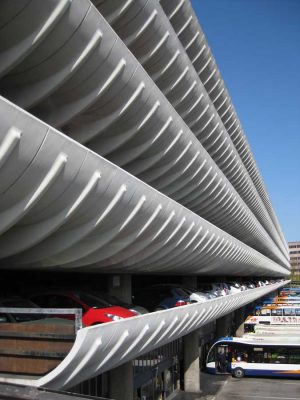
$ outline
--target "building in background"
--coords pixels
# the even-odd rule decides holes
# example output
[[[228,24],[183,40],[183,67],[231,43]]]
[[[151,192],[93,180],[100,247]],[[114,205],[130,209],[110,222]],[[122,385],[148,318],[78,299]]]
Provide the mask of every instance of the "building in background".
[[[298,242],[288,242],[290,258],[292,280],[300,281],[300,241],[296,241]]]

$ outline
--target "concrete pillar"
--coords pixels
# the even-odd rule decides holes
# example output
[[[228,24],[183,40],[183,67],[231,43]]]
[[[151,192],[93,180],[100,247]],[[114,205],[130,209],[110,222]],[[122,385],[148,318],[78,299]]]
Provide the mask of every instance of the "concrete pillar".
[[[216,337],[217,339],[221,337],[230,336],[232,331],[232,314],[230,313],[221,317],[216,320]]]
[[[115,400],[133,400],[133,393],[134,395],[133,386],[133,367],[132,362],[128,362],[123,364],[116,368],[109,371],[109,397]]]
[[[184,364],[184,391],[190,393],[200,393],[200,374],[199,357],[200,353],[199,348],[199,332],[196,330],[187,335],[183,337],[183,342]]]
[[[117,297],[121,300],[128,303],[132,303],[132,290],[131,275],[125,274],[121,274],[119,275],[110,275],[108,278],[108,288],[109,294],[110,294]]]
[[[109,371],[109,397],[116,400],[133,400],[133,388],[134,384],[133,375],[133,367],[132,361],[127,362],[114,369]],[[128,303],[132,303],[132,292],[131,275],[123,274],[118,275],[113,275],[109,276],[108,281],[108,288],[109,294],[117,297],[121,300]]]
[[[244,333],[244,329],[245,313],[245,307],[241,307],[240,309],[234,311],[234,327],[235,333],[234,333],[236,337],[242,337]]]

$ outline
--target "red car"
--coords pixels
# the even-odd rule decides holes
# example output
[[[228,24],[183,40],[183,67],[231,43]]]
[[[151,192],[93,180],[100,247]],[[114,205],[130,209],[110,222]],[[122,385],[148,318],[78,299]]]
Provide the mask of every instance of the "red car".
[[[84,326],[89,326],[108,322],[121,320],[125,318],[136,316],[136,314],[125,308],[118,306],[112,306],[104,300],[93,295],[91,295],[82,291],[72,290],[68,291],[52,291],[40,293],[28,296],[31,300],[39,306],[45,308],[82,308],[82,322]],[[67,316],[59,316],[65,318]]]

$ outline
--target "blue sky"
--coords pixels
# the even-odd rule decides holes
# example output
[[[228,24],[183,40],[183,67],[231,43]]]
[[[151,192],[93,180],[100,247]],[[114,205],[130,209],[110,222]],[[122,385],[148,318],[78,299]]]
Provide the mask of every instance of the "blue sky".
[[[280,222],[287,241],[300,241],[300,0],[192,0],[192,3],[216,60],[232,99],[263,178],[274,208]]]

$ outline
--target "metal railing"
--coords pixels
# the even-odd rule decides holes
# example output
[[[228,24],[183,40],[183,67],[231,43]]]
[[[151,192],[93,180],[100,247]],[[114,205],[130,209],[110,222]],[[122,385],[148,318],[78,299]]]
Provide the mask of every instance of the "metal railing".
[[[45,317],[49,315],[75,315],[74,323],[75,335],[78,330],[82,328],[82,309],[78,308],[29,308],[7,307],[0,307],[0,313],[3,314],[36,314],[45,315]]]

